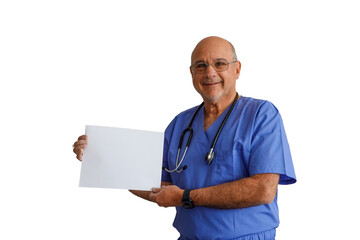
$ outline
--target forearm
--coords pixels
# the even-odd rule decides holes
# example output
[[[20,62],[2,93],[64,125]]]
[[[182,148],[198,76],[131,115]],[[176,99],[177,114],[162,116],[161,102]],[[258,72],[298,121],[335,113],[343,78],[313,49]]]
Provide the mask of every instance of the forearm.
[[[190,196],[196,207],[197,206],[204,206],[218,208],[242,208],[271,203],[274,199],[276,194],[279,178],[279,174],[260,174],[254,176],[223,184],[199,189],[195,189],[191,191]]]

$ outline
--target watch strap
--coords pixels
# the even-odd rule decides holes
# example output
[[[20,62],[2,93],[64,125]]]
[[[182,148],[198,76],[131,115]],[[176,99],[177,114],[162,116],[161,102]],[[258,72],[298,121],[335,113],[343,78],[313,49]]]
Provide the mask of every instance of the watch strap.
[[[185,189],[187,190],[184,190],[182,202],[183,203],[183,207],[186,209],[191,209],[195,207],[193,202],[190,197],[190,191],[192,190],[188,189]]]
[[[183,201],[187,201],[191,200],[190,197],[190,193],[191,189],[185,189],[183,195]]]

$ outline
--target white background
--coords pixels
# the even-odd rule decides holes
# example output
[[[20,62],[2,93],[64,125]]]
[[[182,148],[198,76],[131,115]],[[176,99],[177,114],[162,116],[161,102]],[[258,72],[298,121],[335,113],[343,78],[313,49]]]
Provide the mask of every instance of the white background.
[[[63,1],[12,1],[0,1],[0,162],[0,239],[175,239],[179,236],[171,224],[175,213],[173,208],[164,209],[138,198],[123,190],[78,188],[81,163],[76,160],[71,147],[78,136],[84,133],[85,124],[163,131],[177,113],[200,103],[201,99],[192,86],[189,70],[191,52],[198,41],[207,36],[216,35],[230,40],[236,49],[243,68],[236,88],[241,95],[270,100],[275,104],[282,114],[291,148],[298,181],[295,185],[279,186],[279,201],[281,222],[276,239],[338,239],[357,238],[359,209],[359,142],[359,68],[360,64],[359,9],[355,1],[125,1]]]

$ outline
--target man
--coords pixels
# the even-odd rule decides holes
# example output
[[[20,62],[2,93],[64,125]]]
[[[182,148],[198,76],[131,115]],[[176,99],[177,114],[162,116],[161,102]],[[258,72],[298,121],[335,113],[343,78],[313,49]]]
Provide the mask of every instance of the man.
[[[190,70],[195,88],[202,97],[204,104],[181,113],[170,123],[165,132],[162,183],[162,188],[154,188],[150,191],[130,191],[138,196],[156,203],[160,206],[167,207],[175,206],[177,211],[173,226],[180,232],[180,239],[239,239],[243,240],[256,239],[274,239],[279,222],[277,200],[277,185],[295,183],[296,179],[289,148],[281,118],[276,108],[269,102],[241,96],[236,93],[236,81],[240,74],[241,64],[237,59],[234,47],[227,40],[217,37],[208,37],[199,42],[192,53]],[[87,136],[81,136],[73,147],[79,161],[87,142]],[[179,140],[184,130],[188,128],[193,129],[185,132],[182,140],[184,143],[179,146]],[[188,147],[185,146],[189,137],[191,141]]]

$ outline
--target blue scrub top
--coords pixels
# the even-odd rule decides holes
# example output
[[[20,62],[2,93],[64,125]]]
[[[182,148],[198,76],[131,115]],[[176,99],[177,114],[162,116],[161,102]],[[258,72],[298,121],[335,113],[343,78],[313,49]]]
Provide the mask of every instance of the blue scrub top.
[[[237,102],[219,137],[214,150],[215,156],[213,163],[209,166],[205,161],[205,155],[209,151],[213,140],[230,106],[220,116],[204,133],[204,111],[202,107],[195,118],[192,125],[193,131],[193,138],[183,162],[179,169],[184,165],[187,165],[187,169],[180,173],[168,173],[163,170],[162,181],[171,182],[182,189],[196,189],[233,181],[262,173],[275,173],[280,174],[279,184],[291,184],[296,182],[296,178],[288,143],[280,114],[273,104],[267,101],[245,97],[241,97]],[[274,239],[276,228],[279,224],[279,216],[276,196],[274,201],[270,204],[240,209],[220,209],[197,206],[193,209],[176,208],[177,212],[173,225],[181,235],[180,239],[239,239],[243,240],[258,239]],[[167,169],[175,169],[177,150],[181,133],[188,125],[197,107],[195,107],[181,113],[170,123],[165,132],[163,164]],[[187,139],[187,133],[184,138],[183,148],[179,158],[181,158]]]

